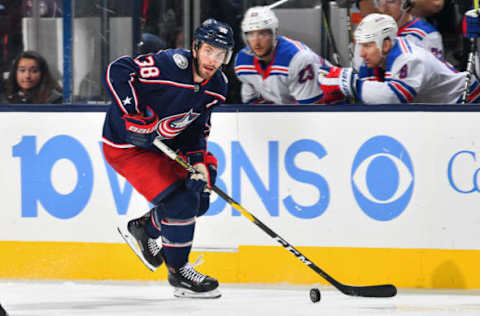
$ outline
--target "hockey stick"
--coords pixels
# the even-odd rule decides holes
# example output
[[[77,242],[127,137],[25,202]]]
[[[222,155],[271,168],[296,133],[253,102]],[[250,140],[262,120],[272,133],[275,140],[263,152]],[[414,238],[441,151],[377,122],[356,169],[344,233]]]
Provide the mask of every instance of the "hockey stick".
[[[282,245],[286,249],[302,262],[318,274],[344,294],[352,296],[371,297],[391,297],[396,295],[397,291],[396,286],[388,284],[384,285],[360,286],[355,286],[343,284],[336,280],[320,268],[289,243],[277,234],[247,210],[235,201],[219,188],[214,185],[211,189],[245,217],[260,228],[272,238]],[[178,155],[158,138],[156,138],[153,143],[156,147],[173,160],[174,160],[184,168],[190,172],[195,173],[197,172],[192,166]]]
[[[270,9],[272,9],[283,4],[284,3],[290,1],[288,0],[280,0],[272,4],[267,6]]]
[[[467,66],[466,71],[467,71],[465,84],[462,96],[462,104],[463,104],[467,103],[469,94],[469,88],[471,79],[473,72],[474,61],[474,57],[476,49],[476,38],[471,38],[470,41],[470,49],[467,62]],[[474,0],[474,9],[477,10],[479,9],[479,0]]]
[[[326,8],[327,7],[322,4],[321,12],[322,16],[323,23],[326,29],[327,35],[327,40],[329,40],[333,48],[332,57],[335,66],[341,66],[339,52],[331,29],[329,25],[327,17],[325,12]]]

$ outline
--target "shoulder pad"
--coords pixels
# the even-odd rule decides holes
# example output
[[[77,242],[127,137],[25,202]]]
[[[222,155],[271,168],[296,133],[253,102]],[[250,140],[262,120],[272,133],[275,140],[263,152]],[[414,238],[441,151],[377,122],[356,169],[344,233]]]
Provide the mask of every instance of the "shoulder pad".
[[[174,53],[172,57],[174,61],[178,68],[182,69],[183,70],[187,68],[188,66],[188,59],[183,55],[178,53]]]

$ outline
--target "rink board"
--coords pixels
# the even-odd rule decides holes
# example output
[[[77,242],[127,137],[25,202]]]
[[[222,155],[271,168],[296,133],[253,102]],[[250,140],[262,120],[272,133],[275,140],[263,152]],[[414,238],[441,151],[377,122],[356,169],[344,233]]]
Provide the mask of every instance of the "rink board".
[[[477,231],[480,221],[480,161],[480,113],[474,112],[352,112],[232,113],[216,112],[213,116],[209,148],[219,159],[219,186],[282,237],[298,248],[319,266],[343,282],[352,283],[392,282],[401,287],[450,288],[480,288],[480,280],[475,263],[479,262],[480,238]],[[0,250],[5,259],[0,262],[0,278],[77,279],[132,279],[153,280],[165,278],[165,270],[149,273],[129,251],[115,231],[115,226],[146,211],[149,205],[134,189],[104,163],[100,142],[104,113],[7,113],[2,113],[1,187],[3,200],[2,220],[0,224]],[[200,270],[216,276],[223,282],[299,283],[322,283],[321,279],[258,228],[219,199],[214,199],[209,213],[197,221],[194,257],[203,252],[207,260]]]

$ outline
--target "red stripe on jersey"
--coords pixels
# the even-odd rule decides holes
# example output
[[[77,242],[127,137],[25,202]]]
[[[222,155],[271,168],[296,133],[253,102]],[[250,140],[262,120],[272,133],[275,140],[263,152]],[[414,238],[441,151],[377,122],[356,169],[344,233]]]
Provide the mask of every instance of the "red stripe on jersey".
[[[408,46],[406,44],[403,39],[399,39],[401,50],[402,48],[402,52],[407,53],[409,52]]]
[[[390,81],[390,82],[406,99],[409,103],[412,102],[413,98],[413,97],[407,89],[406,89],[400,84],[394,81]]]
[[[477,97],[480,93],[480,85],[478,85],[476,89],[469,95],[468,100],[469,103]]]
[[[205,106],[207,109],[211,107],[217,103],[218,103],[218,101],[216,98],[215,100],[209,103]]]
[[[177,82],[165,80],[150,80],[139,78],[139,81],[143,83],[154,84],[161,84],[173,86],[182,88],[191,89],[193,90],[195,88],[194,85],[185,84]]]
[[[403,32],[401,34],[415,33],[419,35],[423,38],[426,37],[427,34],[420,29],[415,29],[411,28],[413,29],[407,29]]]
[[[205,94],[216,97],[224,102],[225,102],[226,98],[223,95],[207,90],[203,92],[205,93]]]
[[[176,226],[185,226],[194,224],[196,220],[194,216],[193,218],[188,219],[190,220],[181,221],[173,222],[175,221],[170,221],[163,219],[162,218],[161,223],[165,225]]]
[[[246,70],[255,70],[257,69],[253,66],[239,66],[235,68],[235,71]]]
[[[399,35],[405,31],[405,29],[406,29],[415,23],[420,19],[418,18],[414,18],[413,20],[399,28],[397,32],[397,35]]]

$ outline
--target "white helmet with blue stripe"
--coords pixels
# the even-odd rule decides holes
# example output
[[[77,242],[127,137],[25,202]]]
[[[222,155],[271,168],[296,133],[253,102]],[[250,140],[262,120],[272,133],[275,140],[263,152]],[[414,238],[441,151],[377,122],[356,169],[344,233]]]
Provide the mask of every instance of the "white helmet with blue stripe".
[[[384,14],[372,13],[363,18],[362,20],[355,30],[354,35],[356,43],[360,44],[364,43],[375,42],[381,53],[384,40],[389,38],[392,42],[396,39],[398,28],[396,21],[390,16]]]
[[[273,36],[273,40],[274,46],[276,45],[278,38],[279,21],[272,9],[267,6],[257,6],[248,9],[245,14],[243,19],[241,23],[242,35],[244,41],[247,46],[248,44],[245,34],[249,32],[267,29],[271,30]]]

